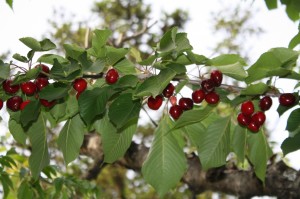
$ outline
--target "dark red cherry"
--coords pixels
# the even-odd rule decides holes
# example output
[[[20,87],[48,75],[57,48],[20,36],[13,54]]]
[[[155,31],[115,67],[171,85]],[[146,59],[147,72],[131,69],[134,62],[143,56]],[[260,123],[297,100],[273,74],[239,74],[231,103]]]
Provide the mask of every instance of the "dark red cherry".
[[[19,96],[14,96],[10,98],[9,98],[6,103],[7,108],[11,110],[12,111],[16,112],[16,111],[20,110],[20,106],[23,101],[21,97]]]
[[[248,116],[243,114],[244,113],[239,113],[237,117],[237,119],[238,123],[242,126],[246,126],[250,124],[249,123],[251,122],[251,117]]]
[[[3,89],[6,93],[11,94],[12,94],[16,93],[19,89],[20,88],[19,84],[13,85],[12,84],[12,80],[5,80],[2,84]]]
[[[255,122],[251,121],[248,125],[247,127],[251,132],[256,133],[259,131],[259,126],[257,126],[257,124]]]
[[[213,70],[211,73],[210,79],[214,81],[212,82],[214,82],[216,87],[219,87],[220,86],[222,82],[223,76],[222,72],[218,70]]]
[[[114,69],[110,69],[110,71],[109,69],[105,77],[106,81],[108,84],[112,84],[116,83],[119,78],[119,76],[118,71]]]
[[[162,93],[164,97],[168,98],[172,96],[174,92],[175,88],[173,84],[171,83],[169,83],[163,91]]]
[[[40,77],[38,78],[33,82],[37,85],[36,86],[38,91],[40,91],[49,84],[48,78],[42,77]]]
[[[259,127],[264,124],[265,120],[266,120],[266,116],[265,116],[264,112],[259,111],[257,112],[256,113],[252,115],[251,120],[252,121]]]
[[[40,99],[40,102],[43,106],[48,107],[53,107],[51,106],[55,105],[56,101],[55,100],[51,101],[46,100],[44,99]]]
[[[241,111],[244,115],[251,116],[254,112],[254,106],[252,102],[253,101],[246,101],[242,103],[241,107]]]
[[[281,94],[279,98],[279,101],[280,105],[290,107],[288,106],[293,106],[295,104],[296,98],[294,94],[290,93],[283,93],[285,94]]]
[[[213,80],[211,79],[206,79],[202,81],[201,84],[202,89],[206,92],[210,92],[214,91],[215,87],[215,84]]]
[[[4,100],[0,99],[0,111],[2,109],[3,105],[3,101]]]
[[[49,74],[50,72],[50,71],[49,67],[43,64],[39,64],[34,67],[36,68],[41,68],[41,70],[45,73]],[[42,73],[41,72],[38,76],[38,77],[42,77],[47,78],[48,76]]]
[[[36,92],[37,88],[35,83],[28,81],[30,82],[27,82],[21,83],[21,89],[23,93],[30,96],[34,94]]]
[[[76,91],[81,93],[87,88],[87,84],[86,80],[82,78],[80,78],[76,79],[73,83],[73,87]]]
[[[192,96],[192,100],[193,98],[194,103],[200,103],[204,100],[205,96],[205,92],[201,89],[199,89],[194,91],[193,90]]]
[[[192,99],[190,98],[186,98],[184,97],[179,100],[179,105],[185,112],[185,110],[189,110],[193,108],[193,104],[194,104]]]
[[[173,106],[172,106],[169,111],[170,116],[175,120],[176,120],[180,117],[183,112],[183,108],[182,110],[181,106],[177,105]]]
[[[262,111],[266,111],[269,110],[272,105],[272,100],[270,96],[264,96],[264,97],[260,99],[259,104],[259,106]]]
[[[172,106],[176,105],[177,103],[177,97],[175,96],[171,96],[169,99],[170,102]]]
[[[23,101],[20,106],[20,110],[22,110],[32,101],[28,100],[25,100],[27,101]]]
[[[163,101],[163,97],[161,95],[157,95],[155,98],[151,96],[148,98],[147,104],[150,109],[154,110],[158,110],[161,106]]]
[[[218,94],[214,92],[209,92],[211,93],[207,93],[205,96],[205,101],[209,104],[216,104],[218,103],[220,99]]]

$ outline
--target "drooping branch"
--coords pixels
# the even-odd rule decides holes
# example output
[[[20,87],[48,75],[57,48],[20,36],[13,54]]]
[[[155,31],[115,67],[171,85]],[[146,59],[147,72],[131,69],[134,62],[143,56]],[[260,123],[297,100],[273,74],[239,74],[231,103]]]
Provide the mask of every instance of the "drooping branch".
[[[218,168],[214,168],[204,171],[201,166],[198,156],[190,154],[185,157],[187,157],[188,168],[182,179],[183,182],[187,184],[192,191],[199,194],[209,190],[216,192],[220,192],[237,196],[240,198],[245,199],[255,196],[275,196],[280,199],[295,199],[300,198],[300,172],[294,169],[289,167],[282,161],[268,165],[266,176],[265,185],[256,177],[254,172],[252,169],[246,170],[240,170],[232,163]],[[145,145],[132,142],[124,157],[116,163],[120,165],[138,172],[140,171],[144,161],[146,159],[149,149]],[[91,136],[86,139],[85,143],[82,147],[85,155],[93,157],[96,154],[102,154],[97,160],[102,159],[103,161],[103,155],[101,144],[101,138],[96,134],[98,136]],[[91,139],[97,139],[92,141],[94,145],[88,144]],[[98,175],[100,173],[94,173],[94,175]],[[92,150],[101,150],[96,152]],[[88,150],[85,148],[89,146]],[[97,141],[99,145],[97,146]]]

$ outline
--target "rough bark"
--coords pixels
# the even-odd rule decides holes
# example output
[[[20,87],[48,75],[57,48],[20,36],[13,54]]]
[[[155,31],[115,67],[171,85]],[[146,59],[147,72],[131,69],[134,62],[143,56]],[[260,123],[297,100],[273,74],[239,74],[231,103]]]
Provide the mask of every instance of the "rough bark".
[[[216,192],[220,192],[237,196],[242,199],[246,199],[255,196],[275,196],[280,199],[300,199],[300,172],[286,165],[283,161],[277,162],[272,162],[268,165],[265,182],[265,186],[256,176],[252,169],[246,170],[240,170],[232,163],[217,168],[213,168],[205,171],[201,168],[201,164],[198,156],[191,154],[187,156],[188,169],[182,178],[182,182],[186,183],[193,192],[199,194],[208,190]],[[95,164],[87,175],[89,179],[93,179],[98,175],[101,170],[99,165],[103,165],[103,154],[101,144],[101,139],[98,134],[94,134],[91,136],[87,136],[81,150],[83,154],[91,157],[95,159]],[[130,169],[140,172],[142,165],[148,154],[149,150],[145,145],[132,142],[124,157],[116,163]],[[91,142],[94,144],[89,144]]]

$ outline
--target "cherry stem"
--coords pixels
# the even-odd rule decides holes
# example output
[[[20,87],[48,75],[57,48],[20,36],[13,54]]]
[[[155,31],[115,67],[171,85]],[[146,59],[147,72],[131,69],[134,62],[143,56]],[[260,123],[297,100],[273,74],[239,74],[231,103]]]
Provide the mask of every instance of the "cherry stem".
[[[158,127],[158,125],[151,117],[147,111],[144,107],[143,105],[142,107],[143,111],[144,111],[152,123],[155,127]]]

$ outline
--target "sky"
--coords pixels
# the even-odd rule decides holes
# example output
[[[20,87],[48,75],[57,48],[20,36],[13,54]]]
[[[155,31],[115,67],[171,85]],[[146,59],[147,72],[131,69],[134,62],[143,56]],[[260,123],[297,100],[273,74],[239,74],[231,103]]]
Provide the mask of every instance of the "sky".
[[[0,54],[9,50],[15,53],[26,54],[28,50],[18,39],[22,37],[30,36],[39,39],[50,29],[47,20],[53,18],[53,8],[64,8],[66,13],[77,13],[71,20],[78,21],[82,19],[94,19],[90,17],[90,10],[94,1],[55,0],[15,0],[13,12],[5,3],[5,1],[0,1],[0,25],[1,29],[0,44]],[[241,0],[232,0],[228,1],[214,0],[206,1],[184,0],[185,1],[165,0],[157,1],[145,0],[145,2],[152,5],[154,12],[150,18],[154,21],[159,19],[162,10],[171,11],[177,8],[188,10],[190,19],[185,29],[191,44],[194,48],[194,52],[208,56],[212,54],[211,49],[215,44],[216,38],[211,32],[211,26],[210,21],[211,17],[210,13],[224,7],[230,6]],[[256,38],[245,38],[244,42],[251,44],[251,49],[249,53],[250,59],[252,63],[263,53],[274,47],[287,47],[290,40],[298,31],[297,24],[290,21],[286,15],[283,7],[275,10],[269,11],[264,4],[264,1],[254,1],[253,6],[257,11],[254,17],[255,23],[264,28],[265,33]],[[268,128],[272,133],[270,138],[278,143],[275,147],[275,151],[279,151],[279,144],[289,135],[284,131],[287,113],[280,121],[276,116],[275,109],[267,111],[268,124]],[[295,157],[300,155],[299,151],[289,155],[288,157],[291,161],[292,166],[299,169],[300,163]],[[276,83],[287,92],[292,92],[291,82],[279,81]],[[245,5],[250,6],[249,1],[243,1]],[[1,128],[0,133],[6,131],[5,128]],[[4,117],[3,109],[0,113]]]

